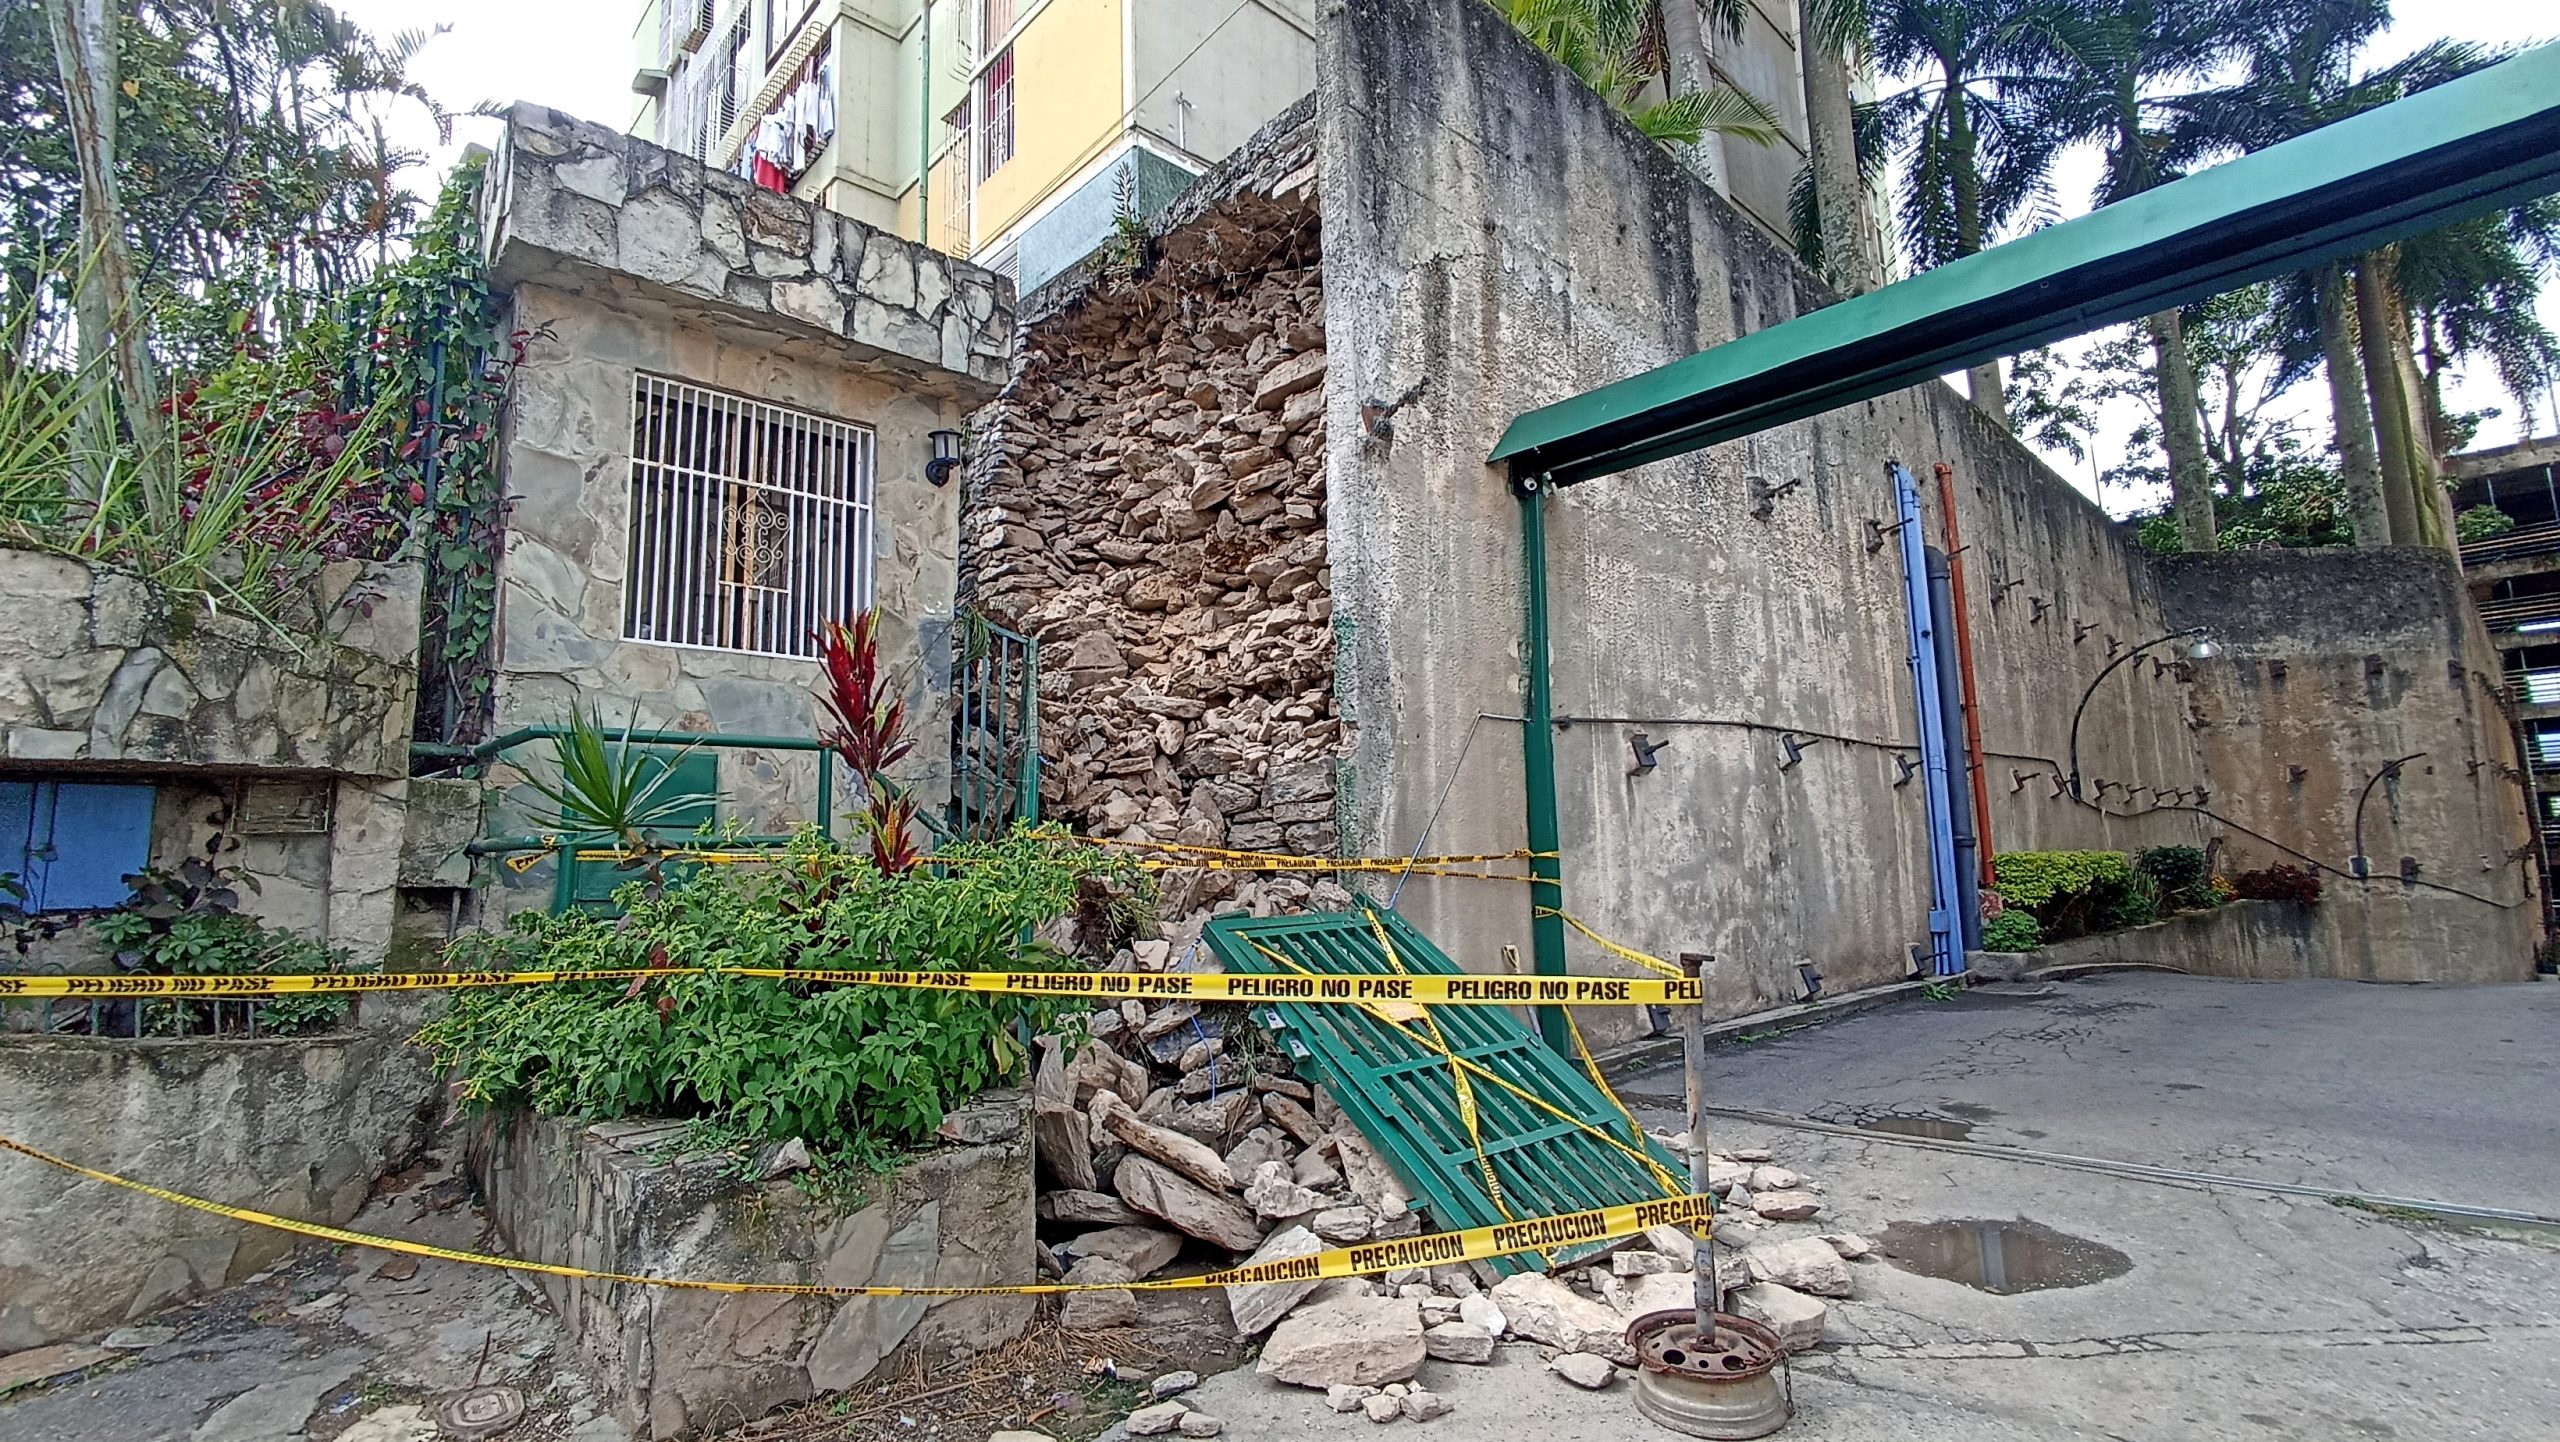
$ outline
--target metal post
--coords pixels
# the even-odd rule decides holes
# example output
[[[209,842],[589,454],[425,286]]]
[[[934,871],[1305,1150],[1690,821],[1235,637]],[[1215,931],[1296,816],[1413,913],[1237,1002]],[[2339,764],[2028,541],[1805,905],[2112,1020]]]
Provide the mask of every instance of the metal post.
[[[1039,821],[1039,786],[1040,760],[1038,736],[1038,640],[1027,636],[1019,642],[1019,674],[1022,692],[1020,706],[1020,755],[1017,774],[1016,819],[1026,825]]]
[[[1521,504],[1524,555],[1525,667],[1525,705],[1522,731],[1527,842],[1530,852],[1533,972],[1542,976],[1561,976],[1567,973],[1562,905],[1558,808],[1554,750],[1543,506],[1546,487],[1540,477],[1523,477],[1514,485]],[[1566,1054],[1569,1044],[1564,1015],[1558,1007],[1543,1007],[1536,1014],[1541,1037],[1557,1053]]]
[[[1706,1126],[1706,1086],[1705,999],[1701,976],[1712,957],[1685,951],[1678,958],[1683,973],[1697,991],[1698,1001],[1682,1010],[1682,1034],[1690,1145],[1690,1176],[1692,1193],[1710,1197],[1710,1163]],[[1705,1349],[1715,1345],[1716,1317],[1722,1305],[1720,1278],[1713,1250],[1713,1219],[1706,1225],[1692,1228],[1696,1344]]]

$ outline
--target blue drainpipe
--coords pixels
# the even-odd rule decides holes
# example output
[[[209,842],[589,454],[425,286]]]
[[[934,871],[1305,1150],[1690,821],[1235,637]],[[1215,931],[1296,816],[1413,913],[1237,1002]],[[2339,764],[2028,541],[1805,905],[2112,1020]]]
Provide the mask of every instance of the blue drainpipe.
[[[1956,976],[1966,969],[1957,900],[1959,890],[1950,775],[1937,654],[1937,618],[1932,605],[1917,482],[1912,473],[1898,463],[1888,463],[1896,498],[1909,634],[1908,664],[1915,690],[1917,732],[1929,848],[1931,895],[1929,918],[1933,975]]]

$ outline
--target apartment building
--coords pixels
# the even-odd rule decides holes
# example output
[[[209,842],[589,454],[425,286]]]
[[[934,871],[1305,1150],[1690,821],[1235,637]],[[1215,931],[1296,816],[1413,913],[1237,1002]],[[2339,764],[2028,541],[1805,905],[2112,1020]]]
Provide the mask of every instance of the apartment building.
[[[1316,84],[1318,0],[642,0],[634,86],[644,96],[631,129],[660,144],[1009,275],[1027,293],[1108,241],[1121,214],[1150,215]],[[1753,93],[1778,117],[1786,138],[1768,147],[1711,137],[1702,149],[1713,183],[1774,237],[1788,237],[1788,191],[1805,158],[1805,112],[1791,0],[1747,0],[1742,36],[1714,35],[1709,78]]]

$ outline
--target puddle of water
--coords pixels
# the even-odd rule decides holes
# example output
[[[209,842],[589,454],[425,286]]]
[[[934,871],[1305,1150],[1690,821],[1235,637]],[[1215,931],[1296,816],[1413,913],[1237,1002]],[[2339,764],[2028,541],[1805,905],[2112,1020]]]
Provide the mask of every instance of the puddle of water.
[[[1959,1283],[1998,1295],[2084,1285],[2122,1276],[2132,1268],[2131,1258],[2119,1250],[2029,1221],[1958,1220],[1922,1223],[1897,1221],[1887,1224],[1880,1246],[1890,1264],[1905,1271]]]
[[[1936,1139],[1962,1140],[1968,1137],[1972,1129],[1972,1123],[1925,1116],[1882,1116],[1866,1119],[1857,1124],[1861,1129]]]

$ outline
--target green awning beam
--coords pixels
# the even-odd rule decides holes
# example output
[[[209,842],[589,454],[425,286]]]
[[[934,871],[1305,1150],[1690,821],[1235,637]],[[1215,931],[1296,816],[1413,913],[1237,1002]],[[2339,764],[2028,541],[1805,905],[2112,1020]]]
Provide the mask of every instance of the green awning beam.
[[[2560,44],[2550,44],[2472,74],[1879,289],[1516,418],[1488,460],[1508,465],[1517,487],[1573,485],[1923,383],[1940,375],[2347,256],[2560,191]]]

